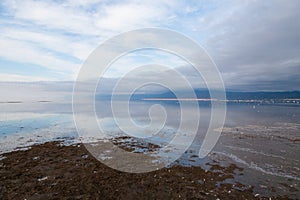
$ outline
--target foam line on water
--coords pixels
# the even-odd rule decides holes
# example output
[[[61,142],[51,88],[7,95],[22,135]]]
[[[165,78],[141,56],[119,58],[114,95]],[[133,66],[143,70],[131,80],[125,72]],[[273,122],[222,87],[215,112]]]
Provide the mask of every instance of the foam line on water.
[[[224,152],[214,151],[212,152],[214,153],[228,157],[234,161],[241,164],[246,165],[248,167],[257,171],[259,171],[266,174],[280,177],[293,179],[299,181],[300,181],[300,177],[296,177],[291,175],[277,172],[278,173],[274,172],[268,171],[259,166],[255,163],[251,162],[252,163],[249,163],[233,154]]]
[[[226,145],[224,146],[233,150],[242,151],[243,151],[255,154],[257,154],[269,157],[279,158],[284,160],[287,159],[282,156],[271,154],[265,153],[260,151],[260,152],[253,150],[249,148],[236,147],[234,146]]]

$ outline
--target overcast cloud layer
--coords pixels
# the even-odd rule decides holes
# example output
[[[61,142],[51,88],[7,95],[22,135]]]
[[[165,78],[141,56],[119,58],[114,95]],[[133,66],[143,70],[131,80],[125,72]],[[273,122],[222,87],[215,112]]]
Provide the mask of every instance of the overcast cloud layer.
[[[204,46],[216,63],[222,74],[227,89],[238,90],[300,90],[300,1],[210,1],[169,1],[165,0],[153,1],[117,1],[77,0],[61,1],[1,0],[0,5],[0,81],[10,81],[14,82],[27,81],[74,81],[82,64],[89,54],[103,41],[119,33],[139,28],[152,27],[168,28],[185,34]],[[171,60],[154,53],[145,57],[152,61],[164,62]],[[122,60],[122,66],[129,66],[135,63],[139,65],[140,61],[133,56]],[[174,67],[179,67],[184,72],[182,61],[174,59],[168,64]],[[116,78],[125,70],[116,68],[110,72],[109,76]],[[193,76],[187,68],[186,74]]]

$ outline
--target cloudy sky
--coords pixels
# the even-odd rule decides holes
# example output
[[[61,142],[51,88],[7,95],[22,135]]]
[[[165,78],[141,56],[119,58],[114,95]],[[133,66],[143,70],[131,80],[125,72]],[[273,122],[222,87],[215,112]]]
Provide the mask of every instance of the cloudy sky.
[[[152,0],[146,1],[124,0],[120,1],[110,0],[52,0],[37,1],[27,0],[0,0],[0,82],[61,81],[74,81],[81,66],[88,56],[99,44],[117,34],[139,28],[152,27],[168,28],[184,34],[196,41],[205,48],[217,65],[228,89],[239,90],[300,90],[300,1],[245,1],[182,1]],[[116,77],[123,72],[124,68],[135,62],[139,63],[138,55],[149,58],[153,62],[158,60],[169,65],[183,67],[182,60],[155,53],[148,54],[144,52],[127,58],[120,61],[122,69],[115,68],[108,72],[107,77]]]

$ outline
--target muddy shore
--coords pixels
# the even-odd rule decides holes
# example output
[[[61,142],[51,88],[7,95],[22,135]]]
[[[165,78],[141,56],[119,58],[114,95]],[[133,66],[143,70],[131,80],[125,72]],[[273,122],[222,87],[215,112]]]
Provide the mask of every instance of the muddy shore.
[[[174,166],[149,173],[133,174],[117,171],[106,166],[91,156],[84,146],[79,144],[68,146],[61,145],[61,142],[51,142],[33,146],[29,149],[24,151],[17,151],[3,154],[0,163],[0,199],[105,199],[288,199],[285,197],[262,197],[254,194],[251,186],[246,186],[239,183],[230,183],[225,181],[231,179],[237,171],[242,173],[243,169],[239,168],[233,164],[227,167],[222,167],[216,163],[211,166],[211,170],[207,171],[199,167],[192,167]]]

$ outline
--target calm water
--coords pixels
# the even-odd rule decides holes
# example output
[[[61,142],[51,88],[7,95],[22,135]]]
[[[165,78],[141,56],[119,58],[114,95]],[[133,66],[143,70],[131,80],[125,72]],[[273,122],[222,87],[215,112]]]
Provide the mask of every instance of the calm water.
[[[300,170],[300,107],[289,105],[274,105],[240,104],[236,103],[227,105],[227,115],[225,125],[221,137],[212,152],[204,159],[198,159],[193,155],[197,155],[210,118],[210,107],[206,105],[200,105],[201,119],[197,135],[190,149],[175,163],[189,166],[198,165],[207,168],[206,163],[216,161],[224,165],[234,163],[243,168],[243,174],[237,174],[234,181],[239,181],[245,184],[254,185],[255,192],[268,195],[274,192],[281,194],[286,194],[293,198],[299,198]],[[33,144],[56,140],[64,140],[68,142],[77,142],[78,138],[73,120],[72,109],[69,103],[36,102],[32,103],[0,103],[1,112],[0,119],[0,153],[11,151],[17,148],[23,148]],[[157,137],[150,138],[151,142],[163,145],[170,141],[178,128],[180,120],[180,108],[177,103],[163,102],[150,102],[132,102],[130,106],[131,110],[131,115],[137,124],[144,125],[150,122],[148,111],[152,104],[161,103],[164,107],[168,116],[164,127]],[[99,121],[108,135],[113,137],[121,132],[113,120],[109,102],[96,102],[96,108]],[[155,130],[156,123],[149,130],[146,126],[142,134],[150,134]],[[186,107],[187,112],[194,112],[193,108]],[[86,117],[87,127],[89,122],[89,117]],[[160,119],[159,114],[152,117]],[[191,119],[184,119],[188,123]]]

